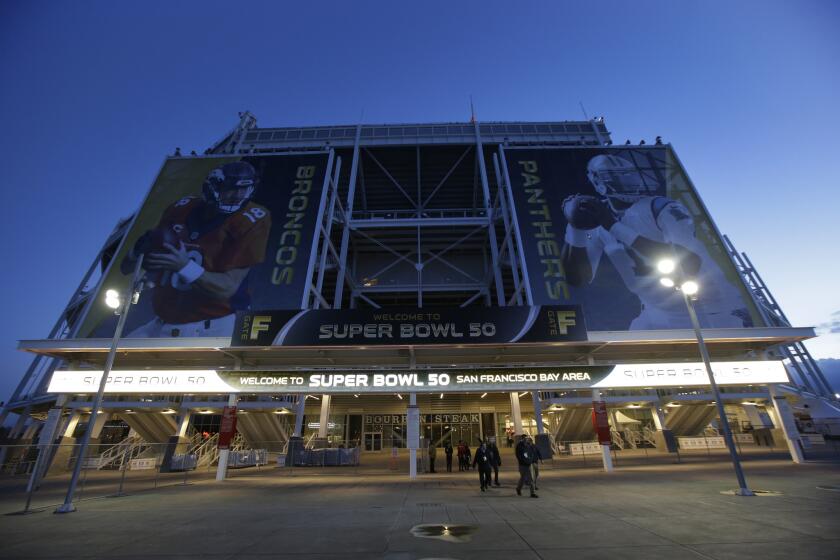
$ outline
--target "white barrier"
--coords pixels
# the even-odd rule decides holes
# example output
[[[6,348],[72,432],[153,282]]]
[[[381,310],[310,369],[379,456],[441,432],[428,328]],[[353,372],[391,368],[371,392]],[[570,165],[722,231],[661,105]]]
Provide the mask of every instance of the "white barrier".
[[[156,468],[156,458],[140,458],[136,459],[132,459],[129,463],[129,470],[152,470]]]
[[[707,437],[678,437],[679,447],[682,449],[726,449],[725,441],[723,436],[709,436]]]
[[[570,455],[582,455],[586,454],[591,455],[601,454],[601,445],[597,442],[593,442],[573,443],[569,444]]]

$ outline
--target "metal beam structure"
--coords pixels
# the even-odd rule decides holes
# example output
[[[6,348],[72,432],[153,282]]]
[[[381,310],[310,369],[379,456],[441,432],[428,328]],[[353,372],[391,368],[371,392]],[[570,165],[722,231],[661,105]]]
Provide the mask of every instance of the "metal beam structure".
[[[612,143],[603,119],[556,122],[488,122],[257,128],[254,115],[244,111],[237,126],[204,153],[208,156],[302,153],[329,153],[329,164],[319,208],[317,233],[311,246],[303,308],[413,307],[520,306],[533,304],[522,239],[513,204],[506,154],[507,148],[538,147],[606,146]],[[125,363],[178,363],[180,368],[214,364],[224,368],[234,358],[254,367],[360,367],[369,362],[399,368],[407,359],[403,348],[358,351],[298,349],[234,351],[221,339],[142,341],[142,355],[132,347],[141,341],[125,340]],[[680,359],[691,351],[676,329],[664,340],[644,341],[645,333],[590,333],[590,343],[549,348],[518,347],[411,350],[412,361],[429,367],[458,362],[497,364],[542,362],[591,364],[648,359],[654,350],[659,359]],[[1,416],[28,406],[47,407],[54,397],[43,393],[55,364],[77,359],[95,365],[102,357],[95,339],[60,342],[75,335],[74,329],[90,305],[90,299],[133,223],[131,219],[122,221],[106,242],[45,341],[28,341],[21,346],[37,354]],[[769,325],[805,338],[811,335],[793,330],[745,255],[739,256],[730,250]],[[811,393],[825,396],[827,383],[798,339],[787,350],[797,386]],[[731,333],[707,334],[720,356],[737,356],[751,350],[762,351],[775,343],[776,331],[762,338],[763,329],[753,329],[735,341]]]
[[[723,239],[730,256],[737,268],[765,322],[769,325],[781,327],[790,327],[791,323],[753,265],[746,253],[739,253],[728,236],[723,235]],[[788,371],[796,387],[818,396],[830,399],[834,399],[834,392],[819,367],[802,342],[798,341],[786,346],[780,346],[779,350],[785,358]]]

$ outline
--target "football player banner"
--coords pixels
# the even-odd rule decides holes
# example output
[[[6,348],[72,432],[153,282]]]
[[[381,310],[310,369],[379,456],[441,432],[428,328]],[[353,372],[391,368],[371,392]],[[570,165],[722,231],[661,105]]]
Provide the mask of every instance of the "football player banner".
[[[267,309],[300,309],[303,300],[318,217],[326,197],[325,180],[332,161],[328,153],[235,157],[168,158],[117,253],[112,257],[101,288],[126,291],[135,260],[143,253],[144,289],[137,304],[130,309],[124,337],[164,337],[231,336],[237,311]],[[107,337],[113,334],[116,319],[97,293],[88,304],[89,309],[75,337]]]
[[[700,285],[696,307],[702,327],[737,328],[756,326],[762,321],[698,196],[671,149],[663,146],[622,148],[590,148],[504,149],[515,217],[529,281],[527,285],[533,304],[581,304],[590,331],[690,328],[690,320],[679,292],[661,285],[657,262],[676,256],[685,275]]]

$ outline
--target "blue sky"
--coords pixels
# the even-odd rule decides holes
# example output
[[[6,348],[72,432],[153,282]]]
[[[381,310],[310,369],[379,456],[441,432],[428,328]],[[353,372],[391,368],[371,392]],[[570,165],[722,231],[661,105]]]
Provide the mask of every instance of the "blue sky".
[[[840,79],[840,3],[829,1],[674,2],[670,1],[603,2],[320,2],[316,3],[226,2],[26,2],[0,1],[0,149],[4,219],[0,220],[3,270],[0,331],[0,400],[7,399],[29,359],[14,350],[17,339],[44,337],[117,219],[134,212],[165,156],[177,146],[202,151],[235,124],[238,110],[252,110],[262,126],[356,123],[397,122],[467,121],[472,93],[480,120],[560,120],[581,118],[581,100],[590,116],[603,114],[616,142],[661,136],[673,143],[721,230],[747,252],[794,324],[840,326],[840,251],[837,247],[840,174],[837,169]],[[840,333],[807,343],[816,357],[840,357]]]

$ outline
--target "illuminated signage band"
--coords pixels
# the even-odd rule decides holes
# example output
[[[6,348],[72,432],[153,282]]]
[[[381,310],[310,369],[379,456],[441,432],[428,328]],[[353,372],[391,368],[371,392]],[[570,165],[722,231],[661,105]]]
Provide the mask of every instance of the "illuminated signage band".
[[[487,308],[390,308],[386,311],[367,309],[333,310],[311,309],[300,311],[282,310],[238,313],[231,346],[353,346],[358,345],[495,344],[525,342],[558,342],[587,340],[581,307],[576,305],[546,305],[542,306]]]
[[[468,391],[561,390],[566,389],[672,387],[709,385],[709,380],[703,363],[663,363],[529,368],[457,369],[434,371],[253,372],[213,370],[117,370],[110,373],[105,392],[114,394],[245,393],[371,393]],[[781,361],[753,361],[749,362],[717,362],[712,365],[717,383],[723,385],[739,385],[790,382]],[[56,370],[47,389],[51,393],[96,393],[103,371],[82,370]]]

